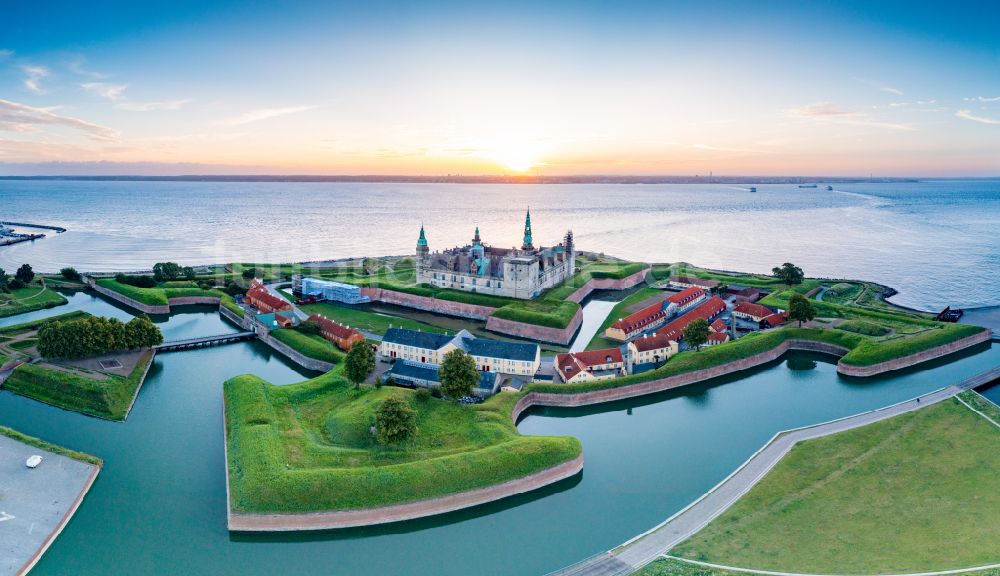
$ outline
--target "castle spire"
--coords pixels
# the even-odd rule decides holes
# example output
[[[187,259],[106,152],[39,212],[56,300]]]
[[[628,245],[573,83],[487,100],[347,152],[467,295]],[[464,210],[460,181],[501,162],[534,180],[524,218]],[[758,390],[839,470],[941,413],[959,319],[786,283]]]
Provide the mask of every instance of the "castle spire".
[[[480,231],[478,226],[476,226],[473,241],[473,245],[477,245],[481,244]]]
[[[530,206],[527,211],[526,216],[524,230],[524,235],[522,247],[523,250],[534,250],[533,244],[531,223],[530,212]]]
[[[428,244],[426,238],[423,224],[421,224],[419,236],[417,246],[427,246]]]

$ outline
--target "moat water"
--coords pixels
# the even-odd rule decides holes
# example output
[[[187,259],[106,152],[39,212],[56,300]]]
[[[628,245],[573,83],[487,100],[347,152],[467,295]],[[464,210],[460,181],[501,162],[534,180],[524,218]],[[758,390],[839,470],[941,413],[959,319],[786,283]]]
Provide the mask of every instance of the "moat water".
[[[0,249],[0,268],[11,271],[26,262],[45,272],[72,265],[81,270],[136,270],[166,259],[191,264],[239,261],[286,262],[363,256],[412,254],[421,222],[425,224],[432,250],[468,243],[477,224],[486,242],[502,247],[520,245],[525,207],[531,206],[536,244],[558,243],[567,229],[573,229],[578,248],[646,262],[686,261],[700,266],[763,273],[788,260],[801,266],[809,276],[874,280],[901,290],[893,301],[911,307],[939,310],[945,306],[975,307],[1000,304],[1000,234],[1000,181],[937,181],[913,183],[862,183],[803,189],[793,185],[758,185],[756,193],[737,185],[469,185],[451,184],[0,181],[0,219],[64,226],[69,232]]]
[[[319,533],[276,535],[230,535],[226,529],[222,404],[222,382],[235,375],[252,372],[277,384],[295,383],[309,376],[259,343],[244,343],[158,355],[127,423],[113,423],[85,417],[0,391],[0,424],[105,458],[105,468],[77,513],[32,573],[37,575],[176,574],[259,574],[540,575],[614,546],[664,520],[722,479],[779,430],[832,419],[904,400],[1000,364],[1000,347],[985,345],[954,357],[950,364],[938,363],[884,377],[862,380],[839,377],[830,358],[798,352],[757,370],[659,395],[581,409],[542,409],[527,414],[518,425],[523,434],[574,435],[583,442],[586,464],[581,475],[540,491],[457,513],[386,526]],[[211,308],[189,308],[158,320],[169,338],[214,334],[230,329]],[[76,309],[126,318],[127,312],[89,294],[74,294],[70,305],[43,312],[46,316]],[[14,324],[34,315],[4,319],[3,324]]]

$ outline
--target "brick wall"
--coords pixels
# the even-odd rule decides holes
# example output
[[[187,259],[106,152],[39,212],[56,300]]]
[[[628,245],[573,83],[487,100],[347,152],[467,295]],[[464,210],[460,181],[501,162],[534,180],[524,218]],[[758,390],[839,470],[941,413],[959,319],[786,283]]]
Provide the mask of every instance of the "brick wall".
[[[984,328],[981,332],[956,341],[892,360],[868,366],[856,366],[842,363],[838,363],[837,370],[840,374],[859,377],[867,377],[905,368],[950,354],[981,343],[991,341],[991,331]]]
[[[440,314],[479,320],[485,320],[491,316],[496,309],[492,307],[452,301],[417,295],[380,288],[362,287],[361,294],[368,297],[373,301],[378,301]]]
[[[595,290],[621,290],[631,288],[645,281],[645,279],[650,270],[648,268],[622,279],[601,278],[599,279],[592,278],[566,299],[577,303],[581,302]]]
[[[566,345],[570,343],[582,323],[582,310],[578,309],[570,323],[564,328],[553,328],[493,317],[489,318],[486,325],[487,329],[494,332],[521,338]]]

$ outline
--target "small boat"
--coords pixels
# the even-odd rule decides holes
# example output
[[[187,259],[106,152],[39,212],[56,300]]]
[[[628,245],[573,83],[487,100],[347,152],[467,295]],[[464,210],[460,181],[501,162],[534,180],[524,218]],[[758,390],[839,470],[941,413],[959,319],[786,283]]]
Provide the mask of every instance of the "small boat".
[[[827,191],[833,191],[833,187],[830,185],[829,184],[826,188]]]
[[[797,186],[800,188],[817,188],[817,184],[801,184]]]
[[[757,192],[757,188],[755,187],[750,187],[749,191],[753,193],[756,192]]]
[[[31,455],[26,461],[26,466],[32,469],[36,468],[43,460],[42,456],[38,455]]]

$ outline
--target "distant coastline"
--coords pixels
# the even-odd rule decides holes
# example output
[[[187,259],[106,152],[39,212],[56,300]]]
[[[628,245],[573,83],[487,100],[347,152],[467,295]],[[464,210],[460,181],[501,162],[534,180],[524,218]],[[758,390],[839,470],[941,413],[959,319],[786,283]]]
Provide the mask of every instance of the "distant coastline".
[[[183,175],[177,176],[109,175],[86,175],[74,176],[40,175],[36,176],[0,176],[0,180],[131,181],[229,182],[345,182],[368,183],[446,183],[469,184],[794,184],[817,183],[911,183],[929,180],[938,180],[946,178],[872,177],[794,176],[697,176],[587,175],[486,175],[474,176],[452,175],[425,176],[407,175]],[[987,180],[1000,178],[970,177],[966,178],[947,178],[957,180]]]

